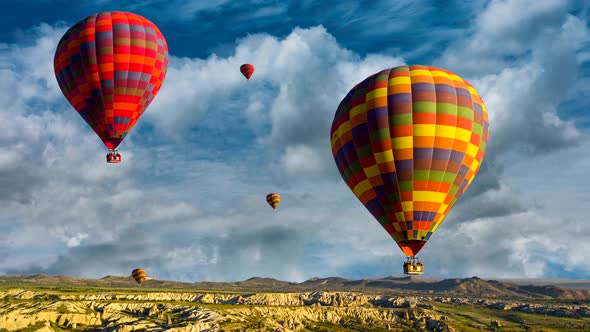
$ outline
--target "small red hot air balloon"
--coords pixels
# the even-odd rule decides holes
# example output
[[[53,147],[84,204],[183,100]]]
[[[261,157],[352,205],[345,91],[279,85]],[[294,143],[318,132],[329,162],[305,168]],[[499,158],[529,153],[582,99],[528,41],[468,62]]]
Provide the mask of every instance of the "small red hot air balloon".
[[[60,88],[68,101],[96,133],[108,149],[107,163],[121,163],[121,157],[116,149],[136,123],[158,92],[166,75],[168,60],[168,51],[167,44],[160,30],[151,22],[141,16],[127,12],[114,11],[100,13],[87,17],[70,28],[60,40],[54,58],[54,70]]]
[[[242,64],[240,68],[241,73],[249,80],[252,75],[254,71],[254,66],[251,64]]]

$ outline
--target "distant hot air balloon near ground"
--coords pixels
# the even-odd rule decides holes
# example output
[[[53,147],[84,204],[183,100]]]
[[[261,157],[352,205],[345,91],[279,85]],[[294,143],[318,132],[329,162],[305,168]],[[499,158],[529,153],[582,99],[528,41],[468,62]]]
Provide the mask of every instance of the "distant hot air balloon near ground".
[[[243,75],[249,80],[252,75],[254,71],[254,66],[250,64],[244,64],[240,66],[240,70]]]
[[[133,270],[131,275],[135,280],[137,283],[141,285],[145,280],[151,280],[152,278],[147,276],[146,272],[143,269],[139,268],[140,269],[135,269]]]
[[[158,92],[166,75],[168,60],[168,51],[167,44],[162,34],[154,24],[141,16],[127,12],[112,11],[100,13],[87,17],[70,28],[59,41],[54,59],[54,71],[61,90],[70,103],[101,139],[109,151],[106,162],[117,163],[122,160],[116,149],[136,123]]]
[[[266,200],[269,205],[275,210],[278,206],[281,200],[281,198],[279,194],[275,193],[271,193],[266,196]]]
[[[396,67],[376,73],[354,87],[341,102],[335,115],[331,131],[331,147],[336,164],[345,182],[357,197],[397,243],[409,259],[404,265],[404,272],[408,274],[423,274],[423,267],[415,256],[430,238],[478,172],[485,153],[488,136],[488,115],[484,103],[471,84],[453,73],[439,68],[413,65]]]

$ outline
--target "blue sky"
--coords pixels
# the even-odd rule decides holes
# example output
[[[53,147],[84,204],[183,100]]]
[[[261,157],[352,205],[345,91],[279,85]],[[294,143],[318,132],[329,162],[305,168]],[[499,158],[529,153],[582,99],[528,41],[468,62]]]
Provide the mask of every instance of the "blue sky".
[[[448,277],[555,277],[590,278],[590,227],[586,221],[590,215],[590,151],[589,132],[590,58],[589,5],[581,1],[451,1],[440,7],[440,1],[196,1],[192,0],[96,1],[74,5],[70,0],[0,2],[0,102],[0,260],[0,274],[64,274],[76,277],[98,278],[108,274],[123,275],[140,265],[156,278],[190,281],[203,280],[240,280],[259,275],[298,282],[315,276],[376,277],[400,273],[404,255],[343,182],[332,159],[329,144],[329,128],[338,103],[355,84],[379,70],[405,64],[433,64],[453,71],[470,81],[482,96],[490,115],[490,145],[479,175],[420,254],[430,275]],[[120,148],[125,161],[119,165],[105,165],[103,144],[68,104],[57,86],[52,67],[54,48],[68,26],[93,13],[108,10],[126,10],[141,14],[159,26],[168,42],[171,56],[167,77],[159,94]],[[263,198],[269,192],[280,192],[284,200],[274,214]],[[252,79],[246,82],[239,72],[239,65],[248,61],[257,67]]]
[[[225,0],[209,1],[160,0],[130,1],[114,5],[113,1],[94,1],[72,6],[71,1],[26,0],[15,3],[2,3],[0,7],[4,12],[17,14],[7,16],[0,24],[2,37],[6,40],[14,40],[24,37],[20,34],[40,22],[74,22],[90,13],[115,9],[130,11],[149,17],[164,33],[175,55],[204,58],[213,53],[224,57],[233,53],[236,40],[249,34],[273,32],[275,37],[285,37],[297,26],[306,28],[322,24],[339,42],[344,47],[362,55],[372,52],[385,53],[401,52],[416,53],[416,60],[431,60],[436,54],[429,55],[421,46],[427,43],[433,47],[443,47],[448,41],[462,33],[462,29],[469,27],[472,11],[480,1],[467,4],[463,1],[451,1],[443,5],[439,2],[385,1],[324,1],[321,5],[316,1],[229,1]],[[384,51],[384,38],[391,45],[400,44]],[[429,24],[414,24],[427,19]],[[432,37],[433,33],[438,37],[434,45]]]

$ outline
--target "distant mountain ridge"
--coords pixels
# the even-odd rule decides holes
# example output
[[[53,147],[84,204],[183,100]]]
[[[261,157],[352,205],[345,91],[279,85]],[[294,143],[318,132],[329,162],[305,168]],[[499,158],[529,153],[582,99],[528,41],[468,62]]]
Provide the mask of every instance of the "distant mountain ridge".
[[[264,277],[253,277],[246,280],[233,282],[217,282],[203,281],[191,283],[162,280],[150,280],[143,283],[141,288],[179,289],[201,291],[220,290],[224,291],[281,292],[323,291],[354,291],[372,293],[398,293],[454,295],[494,298],[527,298],[577,300],[590,300],[590,280],[553,280],[553,284],[545,283],[543,279],[514,279],[509,282],[505,280],[487,280],[476,277],[468,278],[454,278],[448,279],[420,276],[388,276],[388,277],[369,279],[349,279],[338,277],[319,278],[315,277],[299,283],[285,281]],[[53,276],[39,274],[31,276],[0,276],[0,287],[15,287],[22,285],[37,287],[76,287],[120,288],[139,287],[131,277],[108,275],[99,279],[81,279],[61,275]]]

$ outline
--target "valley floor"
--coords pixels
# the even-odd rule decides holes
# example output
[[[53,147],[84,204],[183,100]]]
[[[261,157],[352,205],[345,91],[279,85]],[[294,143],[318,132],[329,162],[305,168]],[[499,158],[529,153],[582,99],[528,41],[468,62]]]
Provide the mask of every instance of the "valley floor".
[[[0,331],[283,331],[534,331],[590,331],[590,304],[579,302],[528,302],[521,299],[508,300],[434,296],[397,296],[375,295],[353,292],[324,291],[292,293],[260,293],[198,292],[149,289],[122,289],[54,288],[6,288],[0,290]]]

